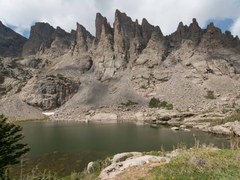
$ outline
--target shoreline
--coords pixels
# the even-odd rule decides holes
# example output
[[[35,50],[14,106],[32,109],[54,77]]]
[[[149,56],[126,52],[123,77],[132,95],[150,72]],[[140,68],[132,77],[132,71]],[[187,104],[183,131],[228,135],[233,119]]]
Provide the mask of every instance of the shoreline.
[[[89,109],[84,111],[80,111],[78,114],[74,113],[61,113],[57,111],[49,113],[49,116],[45,114],[45,118],[36,120],[34,119],[20,120],[12,121],[15,122],[42,121],[57,121],[70,122],[93,123],[105,124],[120,123],[133,123],[137,125],[143,125],[147,124],[153,128],[157,128],[162,125],[167,126],[176,130],[181,129],[185,130],[192,129],[196,129],[201,131],[219,135],[224,135],[227,137],[236,136],[240,137],[240,120],[225,122],[223,120],[235,114],[233,113],[238,112],[235,108],[226,113],[222,113],[219,111],[193,112],[181,112],[174,110],[169,110],[154,108],[144,108],[140,107],[142,108],[126,109],[101,108],[95,109]],[[221,120],[225,123],[221,124],[215,124],[213,122]],[[239,114],[239,120],[240,118],[240,112]]]

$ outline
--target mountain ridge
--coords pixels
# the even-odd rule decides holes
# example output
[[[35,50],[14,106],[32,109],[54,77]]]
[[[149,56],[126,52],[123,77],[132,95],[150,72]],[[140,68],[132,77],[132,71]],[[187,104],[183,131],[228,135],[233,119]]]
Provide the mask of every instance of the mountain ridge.
[[[29,39],[21,44],[22,52],[15,58],[1,58],[0,65],[0,78],[1,100],[0,113],[11,114],[6,106],[12,109],[14,98],[21,102],[24,107],[36,108],[35,114],[48,110],[56,111],[55,119],[68,115],[70,119],[84,119],[85,115],[78,114],[90,108],[97,109],[101,107],[116,108],[127,102],[136,102],[138,108],[146,108],[150,99],[154,97],[172,104],[175,110],[184,111],[202,111],[214,107],[218,108],[240,103],[237,98],[240,93],[240,42],[238,36],[234,37],[228,30],[224,33],[211,22],[206,29],[202,29],[194,17],[189,27],[180,22],[176,31],[169,35],[164,36],[159,26],[153,26],[144,18],[140,25],[137,20],[133,21],[127,14],[116,10],[114,23],[112,27],[106,18],[97,12],[95,21],[96,33],[95,37],[83,26],[77,23],[77,29],[67,32],[59,27],[53,28],[50,24],[39,22],[32,26]],[[214,92],[217,97],[213,100],[205,99],[207,92]],[[9,57],[17,55],[11,53]]]

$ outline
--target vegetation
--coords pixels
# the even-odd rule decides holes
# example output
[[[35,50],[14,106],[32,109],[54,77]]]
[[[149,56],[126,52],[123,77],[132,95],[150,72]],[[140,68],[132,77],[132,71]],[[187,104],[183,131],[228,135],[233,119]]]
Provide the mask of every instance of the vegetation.
[[[205,122],[209,122],[210,124],[210,126],[214,126],[224,124],[228,122],[232,122],[239,121],[240,119],[240,109],[236,109],[238,110],[234,110],[236,111],[231,115],[222,119],[218,118],[220,119],[210,119],[203,121]]]
[[[152,169],[146,179],[239,179],[240,177],[240,170],[239,172],[240,164],[239,162],[240,158],[240,150],[218,150],[198,148],[188,150],[184,150],[177,156],[171,159],[170,163],[163,165],[158,166]]]
[[[173,109],[173,105],[169,103],[165,102],[167,101],[162,101],[162,102],[157,98],[153,98],[155,97],[151,98],[150,102],[149,103],[149,108],[164,108],[168,110],[172,110]]]
[[[122,106],[127,106],[125,107],[133,106],[139,104],[136,102],[134,102],[130,100],[127,100],[129,101],[125,103],[121,103]]]
[[[65,80],[67,78],[65,77],[64,76],[64,75],[58,73],[56,76],[58,79]]]
[[[207,93],[208,94],[204,97],[207,99],[216,99],[215,94],[214,96],[214,91],[212,91],[208,90]]]
[[[44,171],[41,170],[37,167],[32,169],[30,173],[23,174],[23,179],[30,180],[71,180],[83,180],[81,179],[88,180],[97,180],[99,175],[100,175],[101,170],[111,164],[110,158],[109,157],[103,160],[98,160],[94,162],[93,161],[93,166],[89,169],[88,170],[86,169],[81,172],[73,172],[69,175],[64,177],[57,175],[57,173],[52,172],[48,170],[44,170]]]
[[[5,176],[5,172],[9,165],[12,165],[18,163],[21,156],[27,153],[30,149],[27,145],[20,142],[24,137],[24,136],[20,133],[22,129],[20,126],[10,123],[7,122],[7,118],[3,115],[0,115],[0,177],[7,178],[3,176]]]

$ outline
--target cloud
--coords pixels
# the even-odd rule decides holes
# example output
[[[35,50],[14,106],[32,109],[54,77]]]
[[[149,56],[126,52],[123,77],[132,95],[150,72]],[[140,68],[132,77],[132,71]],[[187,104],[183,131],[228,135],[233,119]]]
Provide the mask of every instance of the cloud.
[[[235,22],[231,28],[231,32],[235,35],[238,35],[240,38],[240,16]]]
[[[0,0],[0,19],[3,23],[16,26],[17,31],[21,33],[29,29],[31,25],[38,21],[42,21],[50,23],[54,27],[59,26],[68,31],[76,28],[76,22],[78,22],[86,27],[91,33],[95,34],[95,14],[100,11],[112,24],[114,20],[114,13],[116,9],[127,13],[133,20],[138,19],[140,23],[142,18],[146,18],[152,25],[159,25],[164,34],[169,34],[176,30],[179,22],[181,21],[185,24],[189,24],[192,20],[192,18],[197,18],[200,26],[205,27],[209,19],[218,19],[216,20],[232,19],[234,22],[231,29],[234,35],[239,35],[240,13],[240,0],[234,0],[175,0],[129,0],[125,1],[117,0],[40,0]]]

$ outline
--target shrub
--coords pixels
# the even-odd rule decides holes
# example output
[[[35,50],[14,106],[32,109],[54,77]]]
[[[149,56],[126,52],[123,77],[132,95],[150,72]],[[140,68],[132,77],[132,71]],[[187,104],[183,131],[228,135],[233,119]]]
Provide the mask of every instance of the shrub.
[[[160,107],[160,100],[156,98],[153,97],[153,99],[152,97],[149,103],[149,107],[152,108],[156,108]]]
[[[167,103],[166,101],[162,101],[162,102],[158,99],[153,97],[153,99],[152,97],[149,103],[149,108],[164,108],[168,110],[172,110],[173,108],[173,104]]]
[[[204,97],[207,99],[216,99],[215,94],[214,96],[214,91],[212,91],[208,90],[207,93],[208,94]]]

